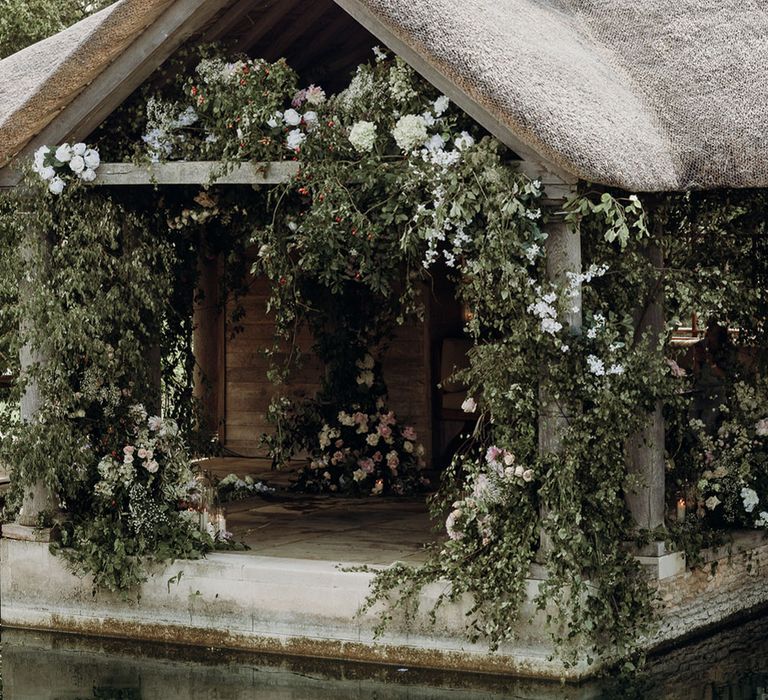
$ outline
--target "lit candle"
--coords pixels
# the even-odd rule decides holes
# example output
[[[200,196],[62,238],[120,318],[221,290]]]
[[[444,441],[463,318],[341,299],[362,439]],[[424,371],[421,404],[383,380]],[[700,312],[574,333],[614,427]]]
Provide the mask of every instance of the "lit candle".
[[[682,499],[678,499],[676,508],[677,520],[679,522],[684,522],[686,518],[686,503],[685,499],[681,498]]]
[[[226,521],[225,512],[222,508],[217,511],[217,529],[219,533],[223,536],[226,531]]]

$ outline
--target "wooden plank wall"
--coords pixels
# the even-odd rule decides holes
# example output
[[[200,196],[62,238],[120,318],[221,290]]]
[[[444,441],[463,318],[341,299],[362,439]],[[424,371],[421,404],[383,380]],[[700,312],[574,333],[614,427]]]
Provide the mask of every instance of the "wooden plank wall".
[[[272,345],[274,324],[266,314],[266,302],[269,290],[267,279],[260,278],[253,281],[248,294],[240,300],[247,314],[241,322],[243,330],[234,336],[227,334],[225,344],[226,348],[224,387],[226,429],[224,445],[226,449],[243,456],[263,456],[263,450],[259,446],[259,435],[272,429],[266,419],[267,408],[273,396],[282,394],[295,397],[312,396],[319,389],[323,368],[318,359],[307,355],[302,367],[293,375],[288,385],[279,387],[272,384],[267,377],[269,361],[263,354],[263,349]],[[415,323],[401,329],[388,351],[384,361],[384,374],[390,390],[390,404],[400,417],[413,423],[429,456],[432,445],[431,371],[428,324]],[[313,343],[310,336],[305,330],[299,338],[299,346],[307,352]]]

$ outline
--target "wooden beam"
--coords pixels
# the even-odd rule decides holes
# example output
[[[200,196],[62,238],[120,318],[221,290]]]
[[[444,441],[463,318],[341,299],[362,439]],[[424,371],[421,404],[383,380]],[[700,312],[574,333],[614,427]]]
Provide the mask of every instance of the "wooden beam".
[[[299,2],[299,0],[277,0],[262,16],[257,18],[253,27],[239,38],[235,46],[239,50],[246,50],[268,35],[285,15],[293,9]]]
[[[465,92],[436,69],[423,57],[398,37],[367,8],[357,0],[333,0],[391,50],[407,62],[421,75],[497,138],[505,144],[524,160],[539,164],[552,174],[560,177],[563,183],[574,183],[578,180],[576,176],[549,162],[483,107],[479,105]]]
[[[298,172],[299,163],[295,161],[260,163],[247,162],[238,164],[226,170],[222,162],[212,161],[186,162],[185,160],[147,165],[138,165],[130,163],[104,163],[99,167],[94,185],[111,186],[151,185],[224,184],[232,185],[239,184],[262,185],[277,184],[289,182]]]
[[[89,85],[39,134],[29,142],[17,157],[29,155],[41,145],[57,144],[67,141],[83,141],[118,107],[169,57],[194,33],[199,30],[220,11],[230,5],[234,0],[177,0],[162,15],[139,36],[132,44]],[[0,170],[1,175],[11,166]]]

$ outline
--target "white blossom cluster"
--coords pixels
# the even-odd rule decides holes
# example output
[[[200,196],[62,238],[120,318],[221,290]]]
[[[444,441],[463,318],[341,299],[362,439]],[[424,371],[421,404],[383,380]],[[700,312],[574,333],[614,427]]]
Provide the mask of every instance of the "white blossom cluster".
[[[537,288],[539,299],[534,303],[528,306],[527,311],[540,319],[540,325],[542,332],[551,335],[556,335],[563,328],[562,324],[557,319],[557,310],[554,305],[558,299],[555,293],[550,292],[541,296],[541,289]]]
[[[200,119],[194,107],[190,106],[179,112],[176,106],[161,101],[151,97],[146,104],[147,122],[147,131],[142,137],[142,141],[147,145],[149,157],[152,162],[157,162],[172,155],[176,142],[184,142],[184,134],[175,133],[196,123]]]
[[[48,182],[48,188],[51,193],[57,195],[61,194],[66,187],[67,177],[73,175],[85,182],[92,182],[96,177],[96,173],[101,161],[97,150],[89,147],[84,143],[77,143],[73,145],[65,143],[57,147],[55,151],[45,145],[38,148],[34,155],[33,171],[37,173],[44,181]]]

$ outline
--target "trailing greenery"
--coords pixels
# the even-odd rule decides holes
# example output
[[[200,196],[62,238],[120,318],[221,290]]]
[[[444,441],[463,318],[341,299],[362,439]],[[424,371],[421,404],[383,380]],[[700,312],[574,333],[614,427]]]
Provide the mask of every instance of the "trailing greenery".
[[[199,247],[226,258],[230,290],[243,284],[247,245],[256,253],[252,272],[272,280],[269,311],[276,323],[272,378],[286,382],[300,357],[295,338],[307,326],[327,373],[320,394],[298,404],[275,403],[276,434],[267,442],[277,465],[302,449],[311,453],[301,484],[309,490],[364,494],[415,491],[423,479],[413,426],[400,426],[388,407],[381,363],[396,327],[421,314],[421,295],[434,274],[448,274],[471,316],[465,331],[475,342],[462,380],[470,387],[465,409],[477,418],[471,438],[456,454],[430,507],[446,531],[423,566],[396,565],[376,575],[367,606],[387,598],[411,616],[421,587],[439,579],[449,583],[435,606],[471,595],[467,633],[495,647],[512,638],[534,560],[548,570],[536,599],[566,660],[582,648],[631,660],[652,619],[653,595],[626,543],[659,535],[637,532],[626,507],[626,445],[661,400],[668,418],[669,505],[684,494],[693,518],[668,530],[677,545],[694,548],[722,523],[764,527],[761,508],[768,497],[764,384],[759,377],[765,343],[765,230],[757,209],[765,193],[691,194],[645,198],[585,186],[561,211],[546,207],[542,184],[519,173],[512,154],[401,62],[377,49],[375,62],[360,67],[345,91],[330,97],[315,85],[303,89],[286,63],[223,57],[207,46],[194,72],[170,78],[155,96],[142,91],[98,133],[102,158],[220,159],[226,168],[243,159],[297,161],[297,174],[290,183],[259,192],[215,189],[167,191],[142,203],[73,186],[57,196],[36,191],[32,226],[22,225],[11,209],[1,220],[6,246],[19,244],[22,230],[50,232],[47,249],[33,250],[18,279],[37,281],[8,316],[29,321],[15,347],[27,340],[47,360],[31,372],[45,399],[39,423],[9,427],[5,457],[22,487],[43,478],[61,498],[70,520],[65,529],[75,562],[105,585],[122,588],[140,580],[139,555],[188,556],[210,545],[179,516],[177,499],[149,469],[141,473],[141,498],[152,495],[156,514],[136,519],[138,492],[117,477],[129,446],[146,451],[150,434],[133,419],[136,401],[159,406],[146,351],[160,345],[169,417],[177,420],[182,436],[192,436],[190,322],[196,258]],[[583,270],[552,280],[547,273],[548,224],[560,220],[581,231]],[[689,358],[670,344],[672,330],[694,311],[717,324]],[[185,473],[177,444],[161,444],[162,470],[177,486]],[[642,317],[664,291],[668,322],[660,334],[650,333]],[[557,420],[563,435],[543,452],[538,443],[544,421]],[[738,326],[738,345],[752,347],[741,360],[727,327]]]

